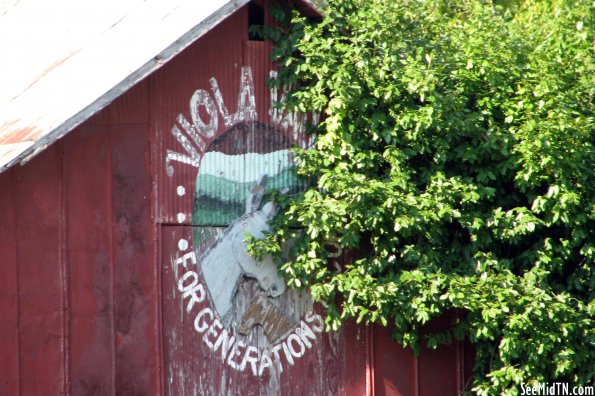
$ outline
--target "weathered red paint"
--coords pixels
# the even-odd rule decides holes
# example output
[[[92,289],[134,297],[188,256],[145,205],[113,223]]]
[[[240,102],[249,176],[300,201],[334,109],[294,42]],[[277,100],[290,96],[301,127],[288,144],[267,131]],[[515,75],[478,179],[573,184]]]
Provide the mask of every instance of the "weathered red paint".
[[[175,282],[181,271],[172,264],[179,254],[176,246],[181,237],[192,242],[195,230],[190,219],[178,222],[177,213],[191,213],[196,167],[177,164],[172,178],[166,174],[164,155],[167,149],[182,149],[170,132],[179,113],[189,117],[189,100],[197,88],[211,92],[210,78],[215,77],[228,110],[235,113],[242,66],[251,66],[259,121],[270,124],[270,95],[265,83],[273,66],[269,59],[270,43],[248,40],[246,7],[235,13],[173,60],[25,165],[16,167],[0,175],[0,272],[0,395],[63,394],[124,394],[128,395],[177,394],[233,394],[456,395],[465,387],[469,375],[470,349],[461,343],[434,351],[423,350],[419,357],[391,341],[388,329],[347,324],[336,334],[318,334],[312,345],[293,365],[287,363],[276,384],[270,374],[257,375],[228,368],[207,346],[192,325],[197,310],[190,316]],[[173,193],[179,184],[189,186],[185,200]],[[264,152],[272,144],[262,139],[253,142]]]
[[[158,290],[156,273],[153,269],[155,247],[150,196],[152,188],[149,163],[150,143],[147,117],[138,116],[137,107],[146,112],[147,85],[139,85],[136,89],[125,95],[106,112],[82,126],[24,166],[0,175],[1,208],[0,225],[1,240],[0,263],[7,276],[2,278],[6,298],[2,297],[3,333],[1,347],[14,353],[2,353],[1,394],[111,394],[116,391],[126,394],[154,394],[160,380],[157,371],[159,364],[157,305]],[[119,114],[127,114],[127,118],[111,117],[114,110]]]
[[[16,258],[17,246],[15,227],[16,221],[14,188],[14,171],[10,170],[0,177],[0,261],[3,274],[0,278],[0,314],[2,318],[0,322],[0,371],[2,375],[0,379],[0,394],[18,394],[19,388],[15,385],[19,384],[20,372],[18,358],[20,353],[19,338],[18,315],[18,270]]]
[[[113,373],[111,369],[114,345],[113,340],[112,311],[113,303],[112,292],[113,267],[111,256],[111,193],[110,146],[104,126],[87,126],[78,133],[72,134],[64,140],[64,161],[69,164],[64,171],[64,183],[69,186],[66,203],[68,210],[66,227],[69,244],[67,255],[70,297],[70,358],[71,374],[70,383],[73,394],[92,394],[111,393],[114,383]]]

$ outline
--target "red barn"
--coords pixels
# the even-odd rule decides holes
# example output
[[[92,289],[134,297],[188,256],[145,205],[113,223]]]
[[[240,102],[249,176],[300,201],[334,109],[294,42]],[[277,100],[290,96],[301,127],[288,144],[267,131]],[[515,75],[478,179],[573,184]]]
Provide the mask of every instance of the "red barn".
[[[244,232],[260,233],[276,209],[263,198],[267,190],[297,191],[303,187],[292,171],[292,147],[311,143],[303,133],[304,117],[282,113],[274,104],[282,99],[282,90],[268,88],[267,80],[276,76],[270,58],[271,44],[250,33],[249,26],[269,23],[268,1],[226,0],[109,0],[92,4],[68,1],[14,0],[0,5],[0,47],[3,57],[0,84],[0,377],[0,395],[76,394],[169,395],[456,395],[464,388],[469,368],[463,343],[433,351],[423,350],[419,357],[391,342],[388,330],[347,323],[336,333],[323,332],[323,307],[313,303],[308,293],[288,289],[270,259],[257,262],[243,251]],[[283,1],[282,5],[315,17],[314,8],[307,0]]]

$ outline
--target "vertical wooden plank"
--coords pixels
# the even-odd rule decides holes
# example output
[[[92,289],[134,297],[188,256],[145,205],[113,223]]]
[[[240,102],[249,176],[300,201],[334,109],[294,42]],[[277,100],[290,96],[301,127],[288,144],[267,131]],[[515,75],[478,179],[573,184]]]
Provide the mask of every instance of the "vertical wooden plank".
[[[435,350],[430,350],[423,347],[419,357],[419,396],[448,395],[455,395],[459,394],[457,387],[458,377],[457,366],[460,362],[457,361],[456,345],[444,345]]]
[[[469,340],[464,340],[462,341],[457,341],[457,347],[459,351],[458,362],[460,369],[460,373],[459,394],[463,394],[465,392],[469,392],[473,386],[473,366],[475,363],[475,349],[473,345]]]
[[[64,378],[63,351],[64,323],[62,299],[63,295],[61,272],[61,252],[62,212],[61,192],[62,186],[61,169],[61,156],[59,145],[55,144],[24,166],[15,170],[16,175],[17,257],[19,268],[19,313],[21,376],[21,390],[23,395],[60,394],[64,392],[63,386]]]
[[[374,343],[373,347],[374,353],[374,390],[376,396],[402,396],[416,395],[417,386],[416,371],[416,357],[411,349],[405,349],[392,340],[391,335],[391,329],[377,325],[372,328],[374,335]]]
[[[0,271],[2,275],[0,279],[0,327],[0,383],[0,395],[19,395],[19,366],[18,301],[18,265],[16,259],[15,210],[14,205],[15,201],[12,169],[0,175]]]
[[[430,396],[438,394],[445,395],[455,395],[459,394],[458,386],[460,383],[460,366],[461,362],[458,357],[457,348],[457,344],[442,345],[434,351],[422,344],[421,351],[419,357],[419,396]],[[433,332],[443,331],[452,326],[452,323],[456,317],[454,313],[447,313],[440,317],[432,320],[425,326],[424,331]]]
[[[115,369],[117,394],[144,395],[155,393],[158,385],[157,365],[157,319],[155,310],[157,294],[157,284],[153,268],[154,236],[151,221],[151,182],[149,162],[149,152],[148,125],[114,125],[110,129],[112,160],[112,183],[114,279],[115,341],[116,356]]]
[[[422,345],[420,356],[415,356],[411,349],[405,349],[392,340],[390,336],[390,329],[379,326],[374,326],[374,385],[375,395],[381,396],[416,395],[425,396],[438,395],[458,395],[470,376],[469,366],[465,366],[465,359],[469,358],[469,352],[465,353],[457,350],[464,345],[457,342],[450,345],[443,345],[434,351]],[[450,313],[443,317],[433,320],[425,327],[423,331],[438,331],[447,327],[454,318]]]
[[[461,342],[463,351],[462,355],[462,382],[461,380],[462,388],[460,394],[466,391],[470,391],[473,385],[472,382],[473,368],[475,361],[475,350],[473,344],[466,340]]]
[[[112,277],[111,248],[111,193],[110,189],[111,169],[105,164],[109,164],[109,149],[106,127],[89,126],[84,124],[64,139],[65,157],[65,183],[67,190],[66,200],[67,214],[67,258],[70,283],[70,336],[71,392],[76,395],[108,394],[112,392],[114,381],[111,368],[113,356],[112,327],[112,308],[111,281]]]

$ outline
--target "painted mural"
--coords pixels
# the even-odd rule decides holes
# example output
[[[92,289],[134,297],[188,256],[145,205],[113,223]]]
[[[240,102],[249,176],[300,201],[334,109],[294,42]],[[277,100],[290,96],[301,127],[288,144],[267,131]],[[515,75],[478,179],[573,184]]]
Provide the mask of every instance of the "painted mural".
[[[209,351],[209,358],[225,367],[257,377],[276,378],[315,348],[324,327],[320,309],[315,309],[308,293],[289,290],[271,257],[258,261],[245,252],[245,239],[247,234],[259,236],[268,229],[268,222],[278,211],[275,203],[267,200],[268,192],[274,189],[292,195],[305,187],[295,174],[291,149],[294,145],[309,146],[309,141],[303,131],[304,117],[281,112],[275,104],[284,98],[273,88],[270,92],[271,100],[268,114],[259,118],[256,107],[255,91],[251,67],[241,69],[240,85],[234,106],[228,106],[215,78],[210,79],[210,89],[197,89],[190,99],[189,117],[182,111],[170,131],[183,150],[168,149],[165,158],[166,174],[173,179],[177,166],[190,166],[197,169],[194,184],[178,185],[172,193],[192,200],[192,213],[179,213],[176,217],[179,224],[192,224],[192,236],[178,239],[177,250],[171,255],[171,265],[178,299],[184,306],[183,322],[193,330],[195,336]],[[230,113],[229,107],[236,108],[236,113]]]

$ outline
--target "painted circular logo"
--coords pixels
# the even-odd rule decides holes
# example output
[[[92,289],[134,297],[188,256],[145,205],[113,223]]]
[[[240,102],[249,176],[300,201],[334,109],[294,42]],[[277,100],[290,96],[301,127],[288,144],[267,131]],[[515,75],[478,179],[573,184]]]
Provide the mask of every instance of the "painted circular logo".
[[[303,190],[304,184],[295,174],[291,149],[296,143],[294,128],[287,128],[292,123],[282,116],[278,116],[272,99],[270,113],[274,127],[257,121],[254,90],[250,68],[243,68],[236,115],[230,115],[225,107],[215,79],[211,79],[214,100],[206,90],[197,90],[191,101],[192,124],[181,115],[177,118],[186,135],[174,126],[172,133],[188,154],[180,154],[168,150],[165,163],[170,177],[173,173],[172,160],[198,168],[194,189],[191,218],[193,234],[191,245],[187,239],[178,240],[178,251],[172,261],[179,295],[186,306],[185,313],[190,316],[193,328],[204,344],[226,365],[235,370],[250,372],[256,376],[282,372],[301,358],[316,344],[317,334],[323,331],[323,318],[314,312],[310,293],[288,289],[271,256],[258,261],[246,252],[245,240],[248,234],[259,237],[268,229],[268,221],[278,212],[275,203],[266,199],[268,191],[275,190],[290,194]],[[208,112],[211,120],[208,124],[200,120],[200,105]],[[219,114],[223,119],[226,127],[222,133],[216,133]],[[176,192],[178,196],[186,195],[186,187],[178,186]],[[179,223],[187,219],[187,215],[178,215]],[[194,148],[190,144],[191,140],[197,143]],[[271,92],[272,98],[276,99],[276,92]],[[198,140],[201,130],[204,137]]]
[[[280,307],[286,288],[284,281],[270,257],[258,261],[247,253],[244,241],[248,234],[260,237],[268,227],[267,222],[277,213],[274,202],[264,202],[265,192],[275,189],[288,193],[295,192],[303,188],[303,184],[296,176],[292,168],[291,141],[272,127],[255,121],[239,123],[227,130],[211,143],[202,158],[198,173],[193,208],[193,224],[200,226],[228,225],[200,256],[199,261],[206,287],[219,319],[225,328],[235,327],[240,334],[249,335],[256,326],[261,326],[269,343],[274,343],[289,333],[297,325]],[[239,290],[242,297],[248,295],[252,297],[246,310],[236,300]],[[205,237],[205,230],[198,227],[195,233],[195,245],[200,245]]]

